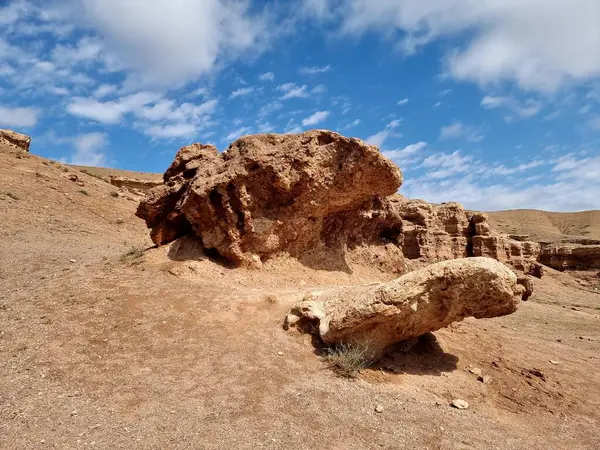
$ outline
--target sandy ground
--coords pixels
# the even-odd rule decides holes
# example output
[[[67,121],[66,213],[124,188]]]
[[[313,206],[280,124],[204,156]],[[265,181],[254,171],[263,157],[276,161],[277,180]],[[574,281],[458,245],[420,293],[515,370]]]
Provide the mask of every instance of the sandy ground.
[[[401,449],[600,449],[600,297],[594,273],[564,274],[548,269],[542,280],[537,280],[535,295],[511,316],[489,320],[467,320],[427,337],[410,351],[399,349],[354,381],[336,377],[319,357],[310,336],[283,330],[281,323],[291,303],[305,291],[390,278],[372,269],[356,270],[352,273],[315,271],[289,259],[274,260],[261,272],[227,268],[198,254],[191,246],[140,250],[151,246],[143,223],[134,217],[135,201],[113,196],[114,188],[100,180],[37,157],[0,150],[0,438],[0,449],[60,448],[229,449]],[[456,410],[448,404],[457,397],[470,403],[468,410]],[[482,384],[468,368],[479,368],[492,382]],[[78,186],[64,176],[75,172],[86,186]]]

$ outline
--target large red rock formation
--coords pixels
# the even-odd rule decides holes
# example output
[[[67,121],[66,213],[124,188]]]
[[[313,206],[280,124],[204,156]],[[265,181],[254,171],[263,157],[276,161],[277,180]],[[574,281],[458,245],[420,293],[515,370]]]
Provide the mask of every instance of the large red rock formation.
[[[339,261],[338,267],[347,267],[355,260],[378,265],[384,271],[400,273],[426,263],[472,256],[488,256],[525,268],[524,261],[535,260],[540,246],[492,234],[485,214],[467,212],[459,203],[430,204],[421,200],[409,200],[395,193],[402,183],[401,171],[373,146],[325,130],[316,130],[298,134],[279,135],[269,134],[242,137],[221,154],[211,145],[194,144],[181,149],[164,175],[165,184],[150,190],[138,208],[137,215],[147,221],[155,244],[164,244],[191,232],[202,238],[203,246],[214,250],[234,264],[260,265],[260,261],[282,252],[323,267],[333,267],[323,261]]]
[[[152,190],[140,205],[137,215],[145,220],[152,231],[152,238],[156,244],[166,243],[192,230],[201,238],[205,247],[217,250],[219,254],[236,264],[260,264],[261,260],[279,252],[285,252],[298,257],[304,252],[321,246],[323,232],[336,214],[356,211],[375,197],[383,197],[393,194],[402,184],[402,175],[398,167],[382,156],[377,148],[332,132],[316,130],[299,134],[277,135],[269,134],[243,137],[232,144],[220,155],[214,147],[197,144],[182,149],[165,175],[165,185]]]

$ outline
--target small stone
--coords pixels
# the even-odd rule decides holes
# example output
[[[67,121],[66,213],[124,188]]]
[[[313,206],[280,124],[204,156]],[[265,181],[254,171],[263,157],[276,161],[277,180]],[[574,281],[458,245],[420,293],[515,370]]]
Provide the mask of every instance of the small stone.
[[[550,363],[554,365],[556,365],[560,364],[560,362],[556,360],[549,360]]]
[[[469,403],[464,400],[460,399],[454,399],[451,404],[451,406],[457,409],[468,409],[469,407]]]
[[[483,383],[483,384],[487,384],[491,383],[492,379],[492,377],[490,376],[484,375],[482,376],[478,376],[477,380]]]
[[[479,376],[482,376],[482,370],[479,368],[469,368],[468,371],[472,374]]]
[[[377,413],[381,413],[385,410],[384,409],[383,405],[377,405],[375,408],[375,412]]]
[[[280,351],[276,353],[280,356],[283,356],[285,354],[281,351]]]
[[[78,415],[78,411],[76,410],[75,410],[71,412],[71,416],[75,416]]]
[[[72,263],[76,263],[77,261],[75,259],[71,259],[70,262]]]

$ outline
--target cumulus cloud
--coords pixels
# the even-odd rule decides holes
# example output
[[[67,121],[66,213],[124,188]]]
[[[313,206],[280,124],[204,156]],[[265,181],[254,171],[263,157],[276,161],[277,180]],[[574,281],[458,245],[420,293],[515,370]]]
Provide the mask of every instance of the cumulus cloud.
[[[302,121],[302,125],[305,126],[313,126],[326,120],[330,113],[329,111],[318,111],[307,117],[303,120]]]
[[[101,123],[110,124],[116,124],[120,122],[125,114],[129,113],[155,101],[159,100],[161,96],[157,94],[148,92],[140,92],[122,98],[118,100],[103,102],[94,99],[83,97],[74,97],[67,106],[67,110],[71,115],[96,121]]]
[[[457,79],[473,81],[482,85],[506,81],[515,82],[525,90],[553,91],[571,82],[584,82],[600,75],[600,31],[597,25],[600,14],[600,3],[596,0],[491,0],[483,2],[478,0],[433,0],[426,2],[419,0],[332,0],[328,1],[304,0],[304,10],[324,20],[338,21],[341,34],[359,35],[373,31],[388,37],[399,31],[397,46],[408,54],[413,53],[420,47],[443,37],[468,36],[465,44],[446,55],[444,64],[448,74]]]
[[[0,126],[13,127],[17,128],[21,127],[25,128],[34,127],[37,123],[40,112],[39,108],[31,107],[8,107],[0,106]]]
[[[68,161],[72,164],[90,166],[104,166],[107,161],[106,154],[101,150],[107,146],[109,139],[107,133],[93,132],[76,136],[72,141],[75,150]]]
[[[270,35],[269,18],[263,11],[251,10],[249,2],[241,0],[175,0],[168,2],[160,0],[66,0],[69,7],[62,10],[72,13],[66,20],[83,23],[102,40],[102,50],[106,62],[112,69],[127,69],[135,72],[137,82],[165,84],[184,83],[196,79],[214,69],[220,60],[258,54],[263,50]]]

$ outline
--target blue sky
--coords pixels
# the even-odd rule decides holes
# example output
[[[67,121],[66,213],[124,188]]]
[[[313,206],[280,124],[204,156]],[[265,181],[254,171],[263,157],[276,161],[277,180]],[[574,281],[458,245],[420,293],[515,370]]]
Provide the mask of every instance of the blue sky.
[[[434,202],[458,200],[470,208],[487,210],[525,208],[570,211],[600,208],[600,2],[594,0],[301,0],[294,1],[222,0],[61,0],[0,0],[0,126],[31,134],[33,153],[78,164],[101,165],[141,171],[164,172],[179,147],[194,142],[214,143],[221,151],[240,135],[264,132],[295,132],[323,127],[376,144],[403,169],[406,181],[400,193]]]

